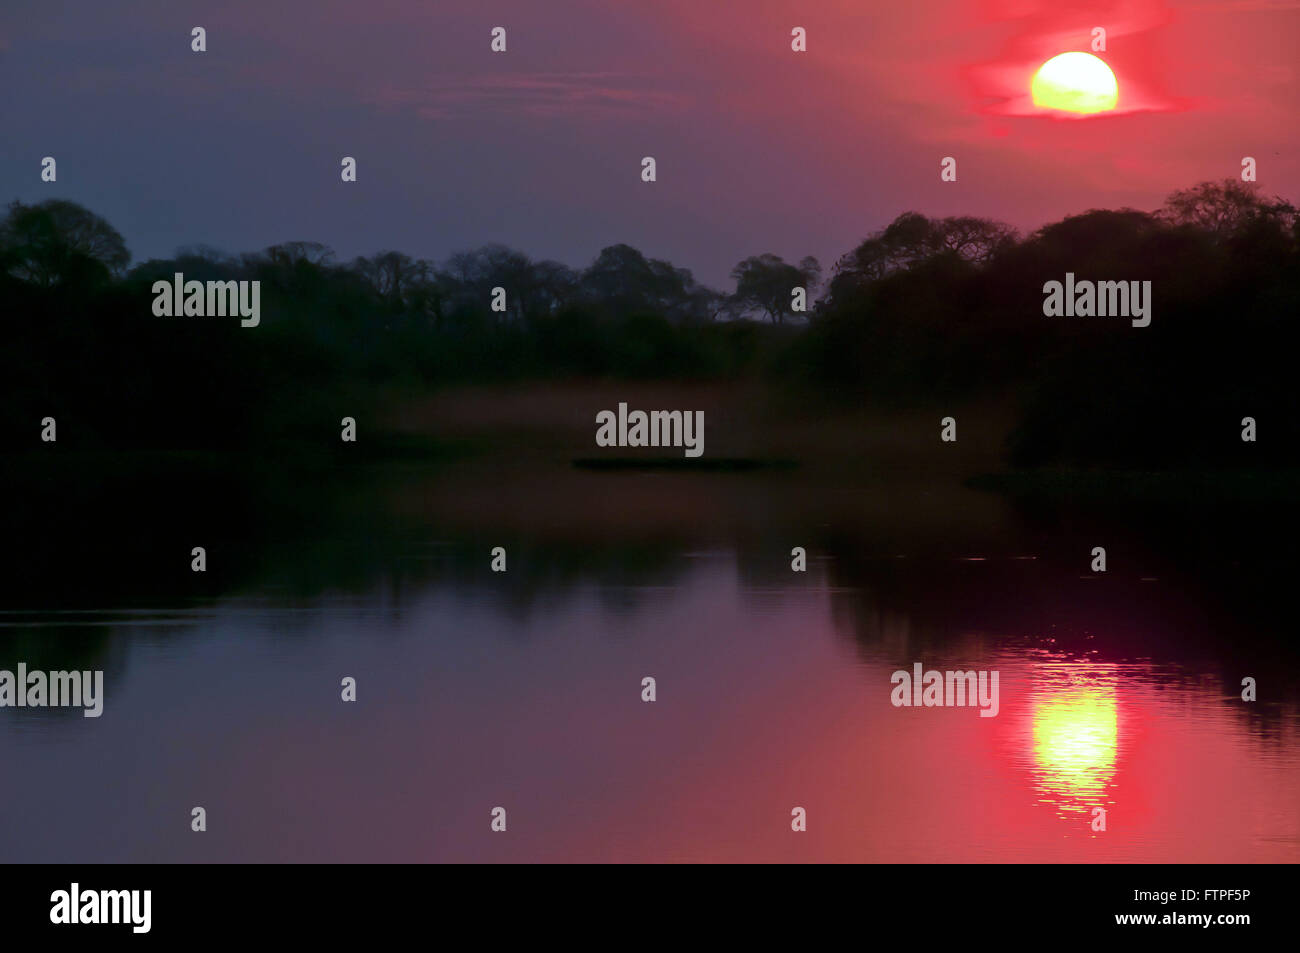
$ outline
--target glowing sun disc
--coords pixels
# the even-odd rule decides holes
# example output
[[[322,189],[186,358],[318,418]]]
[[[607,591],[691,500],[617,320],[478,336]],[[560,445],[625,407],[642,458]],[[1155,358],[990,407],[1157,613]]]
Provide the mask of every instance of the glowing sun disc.
[[[1106,63],[1092,54],[1081,52],[1067,52],[1051,58],[1040,67],[1032,79],[1031,90],[1033,103],[1038,107],[1085,114],[1107,111],[1116,108],[1118,90],[1116,78]]]

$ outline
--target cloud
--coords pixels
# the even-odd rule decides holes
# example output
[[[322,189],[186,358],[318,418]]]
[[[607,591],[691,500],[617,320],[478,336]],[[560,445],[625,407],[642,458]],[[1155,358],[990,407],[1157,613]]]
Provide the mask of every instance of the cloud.
[[[558,118],[593,119],[635,118],[648,112],[674,111],[684,103],[680,94],[647,87],[645,78],[613,73],[531,73],[463,78],[451,76],[438,77],[426,85],[415,87],[388,86],[367,94],[362,101],[386,109],[408,109],[425,119],[438,120],[497,115],[511,115],[550,119]]]

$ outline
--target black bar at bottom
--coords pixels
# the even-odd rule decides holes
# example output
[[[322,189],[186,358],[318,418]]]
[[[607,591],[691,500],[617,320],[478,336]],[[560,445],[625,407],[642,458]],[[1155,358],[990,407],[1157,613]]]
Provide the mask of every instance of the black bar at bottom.
[[[29,937],[134,943],[262,938],[294,941],[399,940],[424,927],[463,927],[465,941],[499,940],[512,934],[533,939],[680,939],[701,929],[723,932],[732,940],[750,933],[769,940],[782,933],[807,940],[844,927],[861,940],[898,931],[933,942],[1016,936],[1027,930],[1053,931],[1046,936],[1133,936],[1182,942],[1197,935],[1228,944],[1243,938],[1289,934],[1294,921],[1294,868],[1282,866],[1007,866],[733,867],[721,870],[560,867],[552,869],[357,865],[323,866],[91,866],[6,867],[0,909],[6,940]]]

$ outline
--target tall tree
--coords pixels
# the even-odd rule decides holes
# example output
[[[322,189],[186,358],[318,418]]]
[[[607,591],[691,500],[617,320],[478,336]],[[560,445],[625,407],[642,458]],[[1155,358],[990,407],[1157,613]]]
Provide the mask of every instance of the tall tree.
[[[131,259],[123,238],[105,219],[71,201],[52,199],[30,206],[15,201],[9,207],[8,213],[0,225],[0,265],[13,277],[49,288],[73,278],[80,280],[93,277],[96,272],[102,277],[120,274]]]

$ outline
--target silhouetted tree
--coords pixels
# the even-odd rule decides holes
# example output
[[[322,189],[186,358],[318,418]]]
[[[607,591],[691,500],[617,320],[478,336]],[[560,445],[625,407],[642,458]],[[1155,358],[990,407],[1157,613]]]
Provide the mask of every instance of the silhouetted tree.
[[[806,257],[797,265],[787,263],[779,256],[767,253],[745,259],[736,265],[730,275],[738,284],[733,298],[741,312],[748,310],[759,310],[775,323],[780,323],[791,313],[792,293],[795,288],[802,287],[811,294],[820,277],[820,264],[811,256]]]
[[[878,281],[893,273],[911,268],[940,256],[948,255],[962,262],[982,267],[1016,244],[1016,232],[1001,222],[969,216],[930,219],[916,212],[905,212],[884,228],[873,234],[837,262],[829,291],[831,299],[859,296],[868,283]]]
[[[655,313],[675,321],[708,318],[716,308],[716,299],[699,286],[689,270],[677,268],[665,261],[646,258],[640,251],[624,243],[604,248],[581,276],[581,288],[587,299],[608,314],[625,316],[640,313]]]
[[[1281,199],[1264,197],[1256,183],[1247,183],[1232,178],[1216,182],[1204,182],[1187,189],[1175,191],[1166,200],[1161,213],[1162,218],[1174,224],[1190,225],[1207,233],[1219,241],[1224,241],[1244,228],[1262,222],[1275,223],[1280,230],[1290,230],[1296,223],[1297,209]]]
[[[131,258],[121,235],[103,218],[70,201],[53,199],[29,206],[16,201],[9,206],[8,214],[0,225],[0,262],[7,274],[42,287],[50,287],[73,278],[83,281],[120,274]]]
[[[429,280],[432,270],[429,263],[413,259],[409,256],[395,251],[385,251],[368,258],[360,257],[353,262],[352,269],[365,279],[382,299],[396,307],[404,306],[417,288]]]
[[[451,256],[444,267],[444,272],[449,280],[449,289],[457,310],[463,315],[474,314],[491,319],[495,322],[517,320],[524,316],[525,290],[532,285],[532,263],[523,253],[499,244],[489,244],[477,249],[457,253]],[[503,314],[490,312],[493,288],[505,288],[507,311]]]

